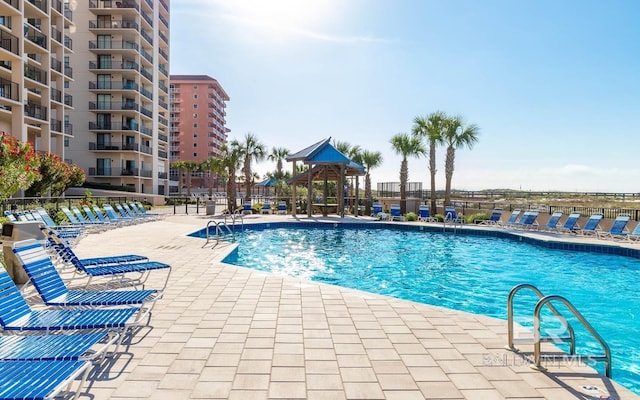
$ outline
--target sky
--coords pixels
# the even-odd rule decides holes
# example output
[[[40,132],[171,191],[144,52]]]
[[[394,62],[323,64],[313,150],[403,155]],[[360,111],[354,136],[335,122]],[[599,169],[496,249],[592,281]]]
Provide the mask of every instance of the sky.
[[[478,142],[470,149],[457,149],[452,187],[459,190],[514,189],[538,191],[640,192],[640,23],[640,2],[635,0],[520,0],[175,0],[171,1],[170,74],[201,74],[216,78],[231,98],[226,107],[229,138],[242,139],[251,132],[269,149],[280,146],[296,152],[327,137],[382,154],[383,163],[371,171],[372,182],[398,182],[401,157],[394,152],[389,140],[397,133],[411,133],[414,118],[438,111],[461,116],[466,123],[479,126]],[[424,190],[429,188],[428,158],[408,158],[409,182],[422,182]],[[436,188],[443,189],[445,148],[437,148]],[[276,164],[266,161],[252,165],[260,175],[274,170]]]

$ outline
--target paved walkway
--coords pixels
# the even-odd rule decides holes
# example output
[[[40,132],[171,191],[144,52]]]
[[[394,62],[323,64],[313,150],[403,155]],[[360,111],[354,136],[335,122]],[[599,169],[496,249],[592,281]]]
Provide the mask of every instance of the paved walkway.
[[[505,321],[282,276],[221,264],[220,260],[234,245],[205,246],[204,240],[185,236],[205,226],[208,219],[202,216],[169,216],[165,220],[116,229],[85,237],[75,249],[81,257],[134,253],[172,264],[173,270],[165,296],[156,304],[149,327],[137,333],[124,353],[92,374],[87,388],[92,399],[376,399],[597,399],[601,398],[634,399],[638,397],[586,367],[561,365],[550,367],[547,373],[532,371],[527,360],[506,350],[506,325]],[[157,270],[148,286],[158,287],[165,276]],[[292,217],[255,216],[246,220],[262,221]]]

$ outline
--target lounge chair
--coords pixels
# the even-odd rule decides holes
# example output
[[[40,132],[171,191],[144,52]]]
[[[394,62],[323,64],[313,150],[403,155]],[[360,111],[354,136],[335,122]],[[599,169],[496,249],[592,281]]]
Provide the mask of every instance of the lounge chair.
[[[538,224],[536,221],[540,211],[534,210],[529,210],[525,211],[519,221],[512,225],[513,227],[523,229],[538,229]]]
[[[391,204],[390,209],[390,220],[392,221],[397,220],[402,222],[403,218],[401,214],[401,209],[400,204]]]
[[[562,225],[557,227],[555,230],[560,233],[576,233],[576,230],[580,229],[578,222],[581,216],[581,212],[571,212],[565,221]]]
[[[141,320],[151,309],[156,300],[161,296],[157,290],[110,290],[106,291],[90,290],[69,290],[62,279],[46,252],[42,243],[32,239],[23,241],[15,242],[12,247],[13,251],[30,279],[30,283],[35,287],[44,304],[54,307],[92,307],[135,306],[140,307],[137,320]]]
[[[8,221],[14,222],[18,221],[16,217],[11,211],[7,210],[4,211],[4,216],[8,219],[10,220]]]
[[[58,331],[68,331],[106,329],[116,329],[122,332],[137,325],[135,322],[131,322],[138,310],[136,307],[101,309],[74,309],[54,310],[44,309],[32,310],[4,268],[0,268],[0,325],[5,332],[19,332],[24,331],[48,333]]]
[[[86,333],[76,333],[61,335],[0,335],[0,360],[7,361],[32,360],[97,360],[105,358],[107,349],[118,341],[119,335],[114,331],[97,331]]]
[[[31,211],[31,213],[35,218],[35,219],[40,222],[51,230],[54,230],[59,237],[67,241],[71,245],[75,245],[86,233],[85,229],[81,227],[73,227],[59,226],[53,221],[44,208],[40,209],[41,208]]]
[[[372,212],[371,216],[374,217],[378,217],[378,213],[379,214],[383,212],[383,205],[380,203],[373,203],[372,206]]]
[[[82,221],[77,218],[71,211],[68,207],[64,206],[60,206],[60,210],[62,211],[69,221],[72,224],[76,226],[81,226],[87,228],[96,224],[91,224],[90,222],[86,221]]]
[[[640,240],[640,223],[637,223],[635,227],[630,233],[626,235],[624,239],[628,241],[636,241],[636,242]]]
[[[562,211],[554,211],[547,222],[544,227],[545,230],[557,230],[560,218],[562,217],[563,213]]]
[[[21,360],[19,361],[0,361],[0,398],[16,400],[42,400],[58,398],[63,392],[66,398],[71,397],[70,388],[75,381],[78,386],[75,390],[74,399],[78,398],[86,380],[87,371],[92,365],[91,361],[73,360]]]
[[[479,221],[478,224],[483,225],[496,225],[500,222],[502,215],[503,210],[500,208],[496,208],[494,209],[493,209],[489,219]]]
[[[133,255],[129,255],[110,257],[102,257],[91,259],[82,259],[78,258],[71,248],[62,242],[56,240],[51,232],[44,231],[46,236],[49,240],[50,246],[56,253],[61,261],[73,267],[76,274],[90,277],[86,284],[89,285],[94,277],[111,278],[117,285],[143,286],[151,271],[155,270],[164,269],[168,270],[167,276],[163,288],[160,290],[165,290],[171,271],[171,267],[167,264],[155,261],[139,261],[133,259],[143,256]],[[109,262],[106,261],[94,264],[94,260],[107,260],[108,258]],[[134,278],[132,274],[138,274]]]
[[[287,206],[286,202],[282,201],[281,200],[278,204],[278,211],[277,209],[278,214],[287,214]]]
[[[589,218],[584,227],[576,230],[576,233],[583,235],[598,235],[600,230],[599,228],[599,224],[603,218],[603,213],[593,213]]]
[[[437,220],[433,217],[431,217],[430,210],[429,206],[425,205],[420,205],[419,208],[419,213],[418,217],[419,221],[432,222],[436,222]]]
[[[125,224],[129,224],[135,222],[133,218],[126,216],[119,215],[115,210],[110,204],[103,204],[102,208],[106,214],[109,220],[116,222]]]
[[[604,239],[613,239],[611,240],[620,239],[624,239],[630,233],[626,227],[631,217],[629,214],[619,214],[613,222],[611,226],[610,230],[605,232],[596,230],[597,237]]]
[[[125,208],[122,204],[118,203],[115,203],[115,207],[118,212],[121,216],[123,218],[136,222],[143,220],[143,218],[135,215],[129,210],[131,209]]]
[[[253,212],[250,202],[245,202],[243,205],[242,214],[252,214]]]
[[[499,226],[507,228],[512,226],[515,225],[521,212],[521,209],[517,209],[513,210],[510,216],[507,220],[507,221],[502,222],[500,221],[496,223]]]
[[[460,223],[464,223],[464,218],[460,215],[458,215],[455,209],[455,207],[451,206],[446,206],[445,209],[444,222],[445,224],[449,223],[456,224]]]
[[[271,207],[271,203],[269,202],[265,202],[262,207],[261,210],[261,214],[271,214],[272,210]]]

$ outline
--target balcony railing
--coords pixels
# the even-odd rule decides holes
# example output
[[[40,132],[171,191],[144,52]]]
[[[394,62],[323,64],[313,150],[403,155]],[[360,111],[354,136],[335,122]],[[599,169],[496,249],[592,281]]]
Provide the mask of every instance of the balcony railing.
[[[34,103],[29,103],[24,105],[25,113],[28,117],[30,117],[41,120],[46,121],[47,119],[47,114],[48,110],[47,107]]]
[[[113,20],[109,21],[99,20],[90,20],[89,23],[89,29],[132,29],[139,30],[139,25],[135,21],[123,20]]]
[[[153,63],[153,59],[152,55],[147,52],[144,48],[141,48],[140,51],[141,54],[148,62]]]
[[[143,145],[141,145],[140,148],[140,152],[150,155],[152,154],[152,151],[151,147]]]
[[[65,122],[64,127],[64,133],[69,135],[73,135],[73,125],[69,123]]]
[[[167,179],[168,175],[167,172],[158,172],[158,178],[161,179]],[[166,152],[164,158],[166,158]]]
[[[47,72],[44,71],[36,67],[25,64],[24,73],[25,77],[41,83],[47,85],[48,85]]]
[[[50,122],[51,130],[57,132],[63,132],[62,127],[62,121],[52,118],[51,118]]]
[[[98,143],[90,142],[89,145],[89,150],[92,151],[118,151],[120,150],[120,146],[109,143],[108,144],[104,143]]]
[[[134,82],[128,82],[106,81],[89,81],[89,89],[92,90],[138,90],[138,84]]]
[[[126,143],[122,145],[122,150],[125,151],[139,151],[139,144],[137,143]]]
[[[144,12],[141,13],[141,14],[143,18],[149,25],[153,27],[153,21],[151,17]]]
[[[0,97],[16,101],[19,101],[20,88],[19,84],[3,78],[0,78]]]
[[[122,176],[140,176],[139,171],[140,172],[138,168],[121,168],[117,167],[109,168],[100,168],[90,167],[88,172],[89,176],[115,176],[113,177]]]
[[[106,101],[101,101],[97,102],[89,102],[89,110],[127,110],[138,111],[139,107],[138,103],[131,101],[120,102]]]
[[[162,134],[158,134],[158,140],[161,141],[166,142],[168,141],[168,137],[167,136]]]
[[[60,43],[64,42],[63,41],[62,39],[63,35],[61,31],[52,26],[51,29],[51,38],[55,40]]]
[[[153,82],[153,76],[150,72],[143,68],[141,70],[140,68],[140,73],[150,81]]]
[[[18,55],[20,50],[19,47],[19,41],[17,37],[3,30],[0,30],[0,47],[4,48],[4,49],[9,51],[14,54]]]
[[[52,0],[51,2],[51,6],[57,11],[62,14],[63,12],[63,2],[60,0]]]
[[[73,107],[73,96],[68,94],[65,94],[64,97],[64,104],[70,107]]]
[[[150,118],[152,118],[153,114],[152,111],[144,107],[140,107],[140,112],[144,115]]]
[[[143,38],[150,44],[153,45],[153,40],[151,36],[144,30],[141,30],[140,33]]]
[[[64,46],[70,50],[74,49],[73,48],[73,41],[69,36],[65,35],[64,38]]]
[[[164,50],[160,49],[159,50],[159,54],[163,56],[165,60],[169,61],[169,57],[168,55]]]
[[[139,69],[139,65],[135,61],[123,59],[124,60],[110,60],[98,62],[94,61],[89,61],[89,69],[103,69],[126,70],[132,70],[136,71]]]
[[[32,4],[38,8],[42,11],[46,13],[48,13],[46,0],[28,0],[28,2]]]
[[[97,130],[118,131],[122,131],[120,130],[129,131],[138,131],[137,124],[133,121],[128,123],[114,122],[89,122],[89,130]]]
[[[25,25],[25,37],[32,42],[44,49],[48,49],[47,42],[47,36],[43,34],[34,28],[30,26]]]
[[[51,64],[51,68],[58,72],[62,73],[62,62],[56,59],[52,56],[50,60]]]
[[[4,0],[4,2],[10,5],[17,10],[21,10],[20,9],[21,0]]]
[[[51,88],[51,96],[50,94],[51,100],[56,101],[61,103],[62,101],[62,93],[60,90],[53,88]]]
[[[138,44],[134,42],[124,41],[119,42],[92,41],[89,41],[89,49],[95,49],[116,50],[128,50],[128,49],[137,51],[139,48]]]
[[[158,153],[158,157],[163,158],[168,158],[168,153],[165,151],[163,151],[159,150]]]
[[[151,100],[153,97],[153,96],[152,92],[143,87],[141,88],[140,89],[140,93],[146,97]]]

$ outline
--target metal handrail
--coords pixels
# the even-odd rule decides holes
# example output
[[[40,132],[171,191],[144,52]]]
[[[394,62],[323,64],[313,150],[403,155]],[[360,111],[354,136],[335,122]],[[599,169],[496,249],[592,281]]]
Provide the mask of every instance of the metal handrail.
[[[534,309],[534,363],[533,367],[540,370],[546,370],[541,364],[540,333],[541,326],[540,321],[540,313],[543,307],[551,302],[555,300],[562,302],[599,343],[602,347],[604,351],[604,356],[587,356],[591,360],[605,362],[605,375],[610,379],[612,367],[611,362],[611,352],[609,347],[602,337],[598,333],[586,320],[582,314],[578,311],[568,299],[558,295],[550,295],[539,300]]]
[[[443,221],[443,232],[447,231],[446,230],[448,220],[449,221],[451,222],[454,234],[458,232],[457,231],[458,225],[463,226],[460,220],[456,215],[456,218],[453,218],[453,213],[449,212],[445,214]]]
[[[234,213],[230,214],[224,214],[224,221],[226,225],[227,219],[228,216],[231,220],[233,226],[234,224],[234,227],[236,223],[236,219],[239,219],[241,223],[241,230],[244,230],[244,215],[242,214],[242,210],[236,210]]]
[[[523,289],[528,289],[534,292],[538,297],[540,299],[544,298],[543,294],[536,286],[526,283],[525,283],[514,286],[509,293],[507,301],[508,334],[508,342],[506,349],[516,352],[520,350],[514,345],[514,329],[513,306],[513,300],[516,293]],[[555,339],[570,343],[570,354],[575,355],[575,334],[574,330],[568,322],[562,315],[553,305],[549,304],[549,308],[565,327],[569,334],[568,337]]]
[[[209,229],[211,225],[215,225],[215,229],[216,245],[219,243],[220,237],[222,233],[222,227],[225,227],[229,233],[233,236],[235,236],[233,232],[226,223],[226,221],[218,221],[210,220],[207,224],[205,231],[206,231],[206,244],[208,244],[210,240],[210,236]]]

